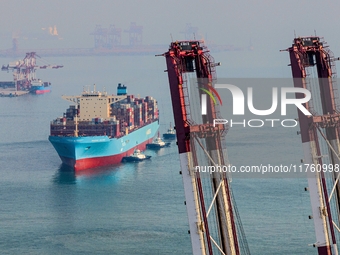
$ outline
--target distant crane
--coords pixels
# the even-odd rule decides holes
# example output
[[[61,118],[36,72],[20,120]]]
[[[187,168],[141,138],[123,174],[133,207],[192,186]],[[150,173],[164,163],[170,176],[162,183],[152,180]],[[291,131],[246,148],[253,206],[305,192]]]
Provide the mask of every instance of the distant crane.
[[[135,22],[131,22],[129,30],[127,30],[123,31],[129,33],[129,43],[131,46],[138,45],[142,45],[142,38],[143,30],[143,26],[137,26]]]
[[[106,47],[107,43],[107,30],[106,28],[102,28],[101,25],[96,25],[95,30],[91,33],[89,34],[94,35],[95,47],[96,48]]]
[[[298,111],[301,138],[304,152],[304,158],[303,162],[306,167],[310,167],[307,172],[308,184],[308,188],[310,195],[312,210],[312,214],[310,217],[314,222],[316,241],[312,246],[317,247],[318,255],[338,255],[338,250],[336,234],[340,232],[339,223],[339,216],[340,206],[339,202],[340,190],[339,180],[340,152],[340,114],[339,99],[336,82],[336,77],[335,60],[339,60],[335,57],[323,40],[317,36],[310,36],[308,37],[300,37],[294,38],[292,46],[284,51],[289,51],[291,69],[294,80],[294,87],[307,89],[311,92],[312,98],[309,102],[304,103],[304,107],[313,115],[306,115]],[[301,93],[297,93],[295,98],[303,98],[306,96]],[[326,153],[329,157],[325,157]]]
[[[18,90],[30,90],[32,82],[36,80],[35,70],[40,69],[44,69],[51,68],[56,69],[64,67],[61,65],[53,65],[47,64],[47,63],[39,67],[36,63],[36,57],[37,57],[41,58],[35,53],[37,52],[28,52],[30,53],[26,53],[26,55],[24,59],[13,62],[8,63],[10,64],[4,65],[2,66],[1,70],[9,72],[11,69],[13,72],[14,85],[17,91]],[[0,85],[1,87],[1,83],[0,81]],[[4,83],[8,84],[8,82]]]
[[[187,23],[186,26],[185,30],[180,32],[181,33],[185,34],[184,35],[185,40],[190,40],[194,38],[197,39],[202,39],[200,38],[199,38],[198,29],[199,31],[198,27],[195,27],[190,24],[192,23]]]

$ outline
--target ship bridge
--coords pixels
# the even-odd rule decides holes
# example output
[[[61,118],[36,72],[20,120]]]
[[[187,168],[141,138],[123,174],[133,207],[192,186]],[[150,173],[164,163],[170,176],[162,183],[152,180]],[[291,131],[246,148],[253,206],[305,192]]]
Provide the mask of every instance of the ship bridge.
[[[76,104],[79,111],[79,121],[89,121],[94,118],[111,119],[111,104],[126,99],[128,95],[110,95],[105,91],[101,92],[96,90],[95,84],[93,91],[88,90],[84,90],[80,96],[62,96],[62,98],[66,100]]]

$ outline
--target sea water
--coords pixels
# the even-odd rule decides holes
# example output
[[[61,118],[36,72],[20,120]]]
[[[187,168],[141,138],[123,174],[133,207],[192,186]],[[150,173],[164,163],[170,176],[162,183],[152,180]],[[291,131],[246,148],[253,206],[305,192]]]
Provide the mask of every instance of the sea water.
[[[96,84],[97,89],[115,93],[118,82],[127,85],[129,93],[142,96],[151,95],[157,99],[160,112],[160,133],[165,132],[173,119],[168,84],[164,59],[151,57],[106,57],[48,58],[49,62],[65,65],[61,70],[41,70],[36,76],[53,84],[52,92],[44,95],[30,95],[14,98],[0,98],[0,254],[191,254],[191,247],[184,196],[176,143],[157,152],[147,151],[152,157],[150,161],[117,165],[76,173],[61,165],[61,161],[48,140],[50,121],[64,113],[69,103],[61,99],[61,95],[79,95],[85,86]],[[307,218],[311,212],[308,192],[303,191],[308,182],[303,178],[233,178],[231,184],[251,253],[256,254],[316,254],[315,248],[307,245],[315,241],[313,222]],[[255,131],[244,133],[230,129],[226,137],[230,162],[234,164],[254,164],[274,157],[279,162],[296,163],[303,156],[300,139],[296,134],[297,129],[273,132]],[[0,75],[1,80],[11,80],[11,75],[4,72]],[[2,58],[3,64],[13,60]]]

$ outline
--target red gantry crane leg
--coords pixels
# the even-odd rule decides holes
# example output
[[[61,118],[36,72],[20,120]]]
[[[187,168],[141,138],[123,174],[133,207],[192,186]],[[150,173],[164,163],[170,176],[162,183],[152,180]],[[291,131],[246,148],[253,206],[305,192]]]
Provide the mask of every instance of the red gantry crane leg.
[[[206,158],[206,165],[215,167],[228,165],[224,140],[226,129],[224,125],[213,126],[213,119],[218,118],[218,107],[212,99],[207,100],[207,115],[194,116],[193,110],[201,108],[199,104],[202,93],[214,90],[213,86],[216,64],[201,41],[180,41],[170,43],[169,51],[163,54],[166,59],[168,77],[176,130],[178,148],[185,194],[193,254],[197,255],[206,254],[224,254],[229,255],[250,254],[239,218],[231,190],[229,180],[225,172],[202,173],[196,169]],[[188,74],[196,78],[195,82],[189,85]]]
[[[290,55],[291,68],[294,81],[294,87],[308,89],[312,95],[312,100],[305,104],[306,109],[314,115],[306,116],[300,110],[298,113],[302,141],[304,153],[304,164],[311,166],[319,166],[317,169],[326,165],[321,152],[320,142],[324,142],[327,146],[329,155],[329,163],[334,167],[340,165],[339,129],[340,119],[339,110],[336,106],[336,100],[335,93],[336,91],[334,58],[332,53],[317,36],[295,38],[292,46],[286,50]],[[334,171],[333,182],[334,187],[328,188],[324,171],[310,171],[307,176],[312,208],[312,219],[313,217],[316,236],[316,241],[314,245],[318,250],[318,255],[325,255],[338,254],[334,228],[335,223],[333,220],[335,211],[339,212],[339,203],[337,200],[334,210],[331,210],[330,200],[332,196],[339,199],[339,173]],[[314,80],[319,85],[314,87],[308,74],[310,69],[316,69],[317,76]],[[321,103],[319,109],[314,108],[317,104],[318,99]],[[304,98],[303,94],[296,94],[296,98]],[[330,194],[328,190],[332,190]]]

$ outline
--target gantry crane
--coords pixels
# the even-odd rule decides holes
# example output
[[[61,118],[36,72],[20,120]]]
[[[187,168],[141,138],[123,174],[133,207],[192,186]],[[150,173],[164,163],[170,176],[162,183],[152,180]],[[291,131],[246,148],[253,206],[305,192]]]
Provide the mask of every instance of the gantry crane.
[[[227,126],[223,125],[212,126],[213,120],[219,117],[219,105],[211,98],[206,101],[207,109],[206,114],[202,115],[200,111],[201,99],[206,97],[200,97],[207,91],[214,91],[215,73],[215,63],[202,41],[177,41],[170,44],[169,51],[162,55],[166,57],[167,70],[174,116],[181,170],[184,187],[191,240],[193,254],[224,254],[229,255],[250,254],[232,193],[230,180],[225,172],[203,173],[197,170],[197,166],[224,166],[229,165],[225,146],[225,137],[227,130]],[[192,75],[193,79],[189,80]]]
[[[290,64],[294,81],[294,87],[308,89],[312,95],[312,99],[303,106],[313,115],[307,116],[300,111],[298,111],[301,138],[304,152],[304,159],[303,161],[306,166],[312,166],[307,174],[312,210],[312,214],[310,217],[314,222],[316,241],[313,246],[317,247],[319,255],[325,255],[338,254],[335,229],[339,230],[339,204],[338,200],[339,196],[339,171],[333,171],[340,163],[340,147],[339,143],[340,121],[339,107],[336,80],[335,59],[333,54],[325,44],[320,37],[314,36],[302,37],[295,38],[291,47],[285,50],[289,52],[290,58]],[[303,98],[304,94],[296,94],[296,98]],[[328,149],[324,152],[321,143]],[[327,182],[327,177],[331,177],[331,182]],[[328,157],[322,154],[327,153]]]
[[[47,63],[39,67],[36,63],[36,57],[37,57],[41,58],[34,52],[28,52],[30,53],[26,53],[26,55],[24,59],[9,63],[10,64],[4,65],[2,66],[1,70],[3,71],[7,71],[12,70],[13,72],[13,77],[16,90],[30,90],[32,81],[36,80],[35,70],[39,69],[43,69],[50,68],[57,69],[63,67],[62,65],[51,65]]]

